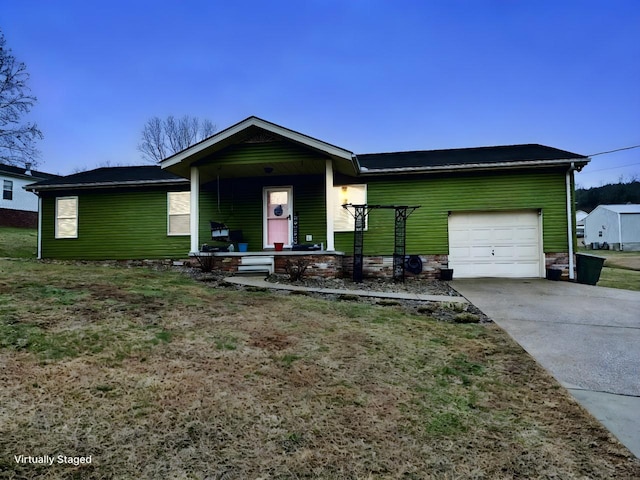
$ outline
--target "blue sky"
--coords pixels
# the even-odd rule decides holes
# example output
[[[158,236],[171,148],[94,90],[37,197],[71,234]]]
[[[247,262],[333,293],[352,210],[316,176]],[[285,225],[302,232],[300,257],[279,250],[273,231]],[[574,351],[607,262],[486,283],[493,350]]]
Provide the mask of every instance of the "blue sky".
[[[372,0],[224,1],[64,1],[1,0],[0,26],[15,57],[26,63],[38,103],[30,115],[43,132],[41,170],[67,174],[78,168],[92,168],[106,162],[130,164],[142,163],[137,147],[144,124],[151,116],[188,115],[211,119],[221,129],[254,115],[359,153],[467,147],[537,142],[586,155],[640,144],[640,3],[636,0],[574,0],[536,1],[496,0],[384,1]],[[596,157],[576,179],[585,188],[640,175],[639,148]]]

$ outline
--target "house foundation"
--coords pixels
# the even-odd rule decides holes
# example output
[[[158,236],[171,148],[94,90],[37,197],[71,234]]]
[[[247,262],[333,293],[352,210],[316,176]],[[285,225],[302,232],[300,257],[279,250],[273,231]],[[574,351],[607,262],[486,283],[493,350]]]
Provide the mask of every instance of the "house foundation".
[[[444,254],[438,255],[418,255],[412,256],[406,255],[405,258],[412,258],[416,257],[420,259],[421,267],[421,271],[418,273],[411,272],[405,265],[405,278],[424,279],[439,279],[442,269],[447,268],[448,260],[448,255]],[[363,278],[381,278],[392,279],[394,271],[394,258],[391,254],[387,256],[363,256]],[[345,255],[343,258],[343,276],[352,278],[353,273],[353,255]]]
[[[561,280],[569,280],[569,254],[565,252],[557,252],[555,253],[545,253],[545,269],[553,269],[561,271]],[[575,264],[575,258],[574,260],[574,266]]]
[[[267,251],[258,252],[201,252],[191,257],[197,257],[201,263],[206,257],[210,263],[211,269],[231,273],[242,273],[244,266],[259,264],[264,265],[262,270],[280,274],[286,274],[289,267],[299,268],[302,266],[306,267],[305,275],[311,277],[338,278],[343,276],[343,252],[311,251]],[[264,262],[259,259],[272,259],[272,262]],[[255,270],[243,270],[246,272]]]

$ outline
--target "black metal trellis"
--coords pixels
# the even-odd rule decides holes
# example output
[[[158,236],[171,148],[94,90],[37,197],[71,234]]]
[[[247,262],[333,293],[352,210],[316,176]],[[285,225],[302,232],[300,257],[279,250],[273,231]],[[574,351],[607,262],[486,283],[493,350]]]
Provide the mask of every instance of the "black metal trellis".
[[[353,281],[360,284],[363,280],[363,247],[365,220],[370,211],[374,209],[395,209],[393,268],[393,277],[394,281],[404,281],[405,277],[406,232],[406,220],[419,206],[376,205],[358,204],[344,204],[343,206],[348,212],[350,207],[354,209],[353,215],[355,223],[354,238]]]

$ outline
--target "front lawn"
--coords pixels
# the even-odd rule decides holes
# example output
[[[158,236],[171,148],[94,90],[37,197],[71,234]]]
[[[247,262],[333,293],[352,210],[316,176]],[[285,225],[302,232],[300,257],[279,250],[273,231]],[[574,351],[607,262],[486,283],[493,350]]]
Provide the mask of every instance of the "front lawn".
[[[123,478],[257,479],[456,478],[640,478],[640,463],[574,401],[564,389],[494,324],[449,324],[390,305],[214,287],[175,272],[94,264],[48,263],[0,259],[0,478],[94,479]],[[19,463],[17,456],[54,456],[54,465]],[[85,459],[85,463],[57,463],[59,456]]]

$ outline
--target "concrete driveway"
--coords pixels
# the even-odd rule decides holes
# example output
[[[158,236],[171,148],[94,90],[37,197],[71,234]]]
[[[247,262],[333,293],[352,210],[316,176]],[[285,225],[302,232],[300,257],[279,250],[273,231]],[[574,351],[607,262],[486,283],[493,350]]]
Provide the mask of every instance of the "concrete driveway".
[[[640,292],[537,279],[462,279],[451,282],[452,286],[500,326],[545,368],[595,417],[600,421],[640,459]]]

